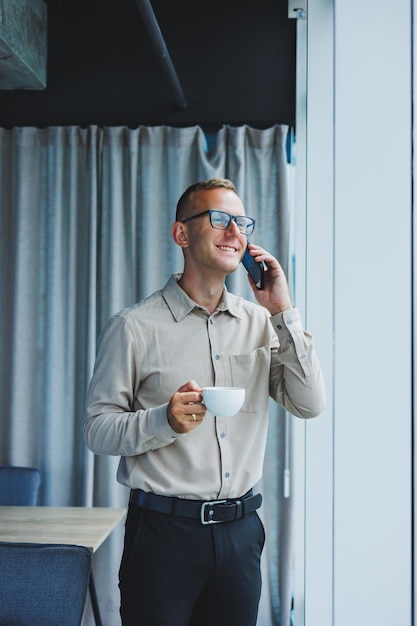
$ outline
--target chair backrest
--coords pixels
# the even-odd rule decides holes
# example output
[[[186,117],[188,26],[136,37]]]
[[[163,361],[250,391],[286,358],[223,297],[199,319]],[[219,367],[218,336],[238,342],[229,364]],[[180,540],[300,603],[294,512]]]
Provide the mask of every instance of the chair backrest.
[[[82,620],[91,569],[91,553],[88,548],[74,545],[0,542],[0,624],[11,626],[79,626]]]
[[[5,466],[0,466],[0,505],[11,506],[21,505],[24,506],[36,506],[39,502],[39,494],[41,481],[41,477],[39,469],[31,467]]]

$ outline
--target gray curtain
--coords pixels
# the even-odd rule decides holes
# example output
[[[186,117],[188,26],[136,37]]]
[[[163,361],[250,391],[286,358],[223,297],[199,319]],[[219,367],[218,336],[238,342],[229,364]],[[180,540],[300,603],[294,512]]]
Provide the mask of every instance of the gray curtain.
[[[38,466],[42,474],[41,505],[126,507],[128,491],[116,483],[117,458],[95,457],[84,447],[81,428],[86,391],[94,363],[98,334],[110,315],[161,287],[172,272],[182,270],[182,255],[170,239],[177,198],[190,183],[215,175],[233,179],[249,214],[257,219],[256,240],[278,256],[288,270],[289,240],[289,182],[286,154],[287,127],[279,125],[262,131],[247,127],[224,127],[216,134],[213,148],[208,152],[205,135],[199,127],[180,128],[158,127],[89,128],[68,127],[0,129],[0,259],[1,263],[0,282],[0,374],[1,412],[0,464]],[[263,563],[263,591],[258,626],[289,625],[292,576],[291,497],[283,493],[283,476],[290,463],[290,420],[280,409],[271,404],[270,429],[263,484],[264,502],[261,512],[268,533]],[[94,557],[95,578],[105,626],[115,626],[119,623],[117,573],[122,548],[123,528],[121,524]],[[227,280],[229,289],[252,299],[242,267]],[[92,624],[91,609],[87,605],[84,623]]]

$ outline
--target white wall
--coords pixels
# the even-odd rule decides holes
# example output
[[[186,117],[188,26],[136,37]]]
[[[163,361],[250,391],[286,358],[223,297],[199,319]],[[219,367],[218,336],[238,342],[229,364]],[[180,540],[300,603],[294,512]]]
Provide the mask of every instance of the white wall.
[[[305,483],[303,497],[297,497],[297,513],[303,513],[304,525],[297,526],[296,595],[295,626],[400,626],[411,625],[411,533],[412,340],[411,139],[411,9],[409,1],[385,2],[350,0],[310,0],[307,19],[306,158],[306,214],[300,198],[297,217],[298,239],[298,303],[303,309],[307,328],[313,332],[327,382],[328,408],[322,416],[304,425],[295,423],[298,494]],[[303,113],[303,93],[299,90],[297,116]],[[300,157],[300,127],[297,120],[298,161]],[[305,181],[299,181],[302,196]]]

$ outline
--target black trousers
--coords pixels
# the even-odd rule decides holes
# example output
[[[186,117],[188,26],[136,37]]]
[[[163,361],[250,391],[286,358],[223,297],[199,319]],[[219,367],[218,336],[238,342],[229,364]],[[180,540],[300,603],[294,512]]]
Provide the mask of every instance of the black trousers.
[[[261,589],[260,559],[265,539],[264,529],[256,511],[236,521],[207,525],[203,525],[198,521],[158,513],[130,504],[126,522],[124,550],[119,575],[119,584],[121,596],[121,614],[123,626],[255,626]]]

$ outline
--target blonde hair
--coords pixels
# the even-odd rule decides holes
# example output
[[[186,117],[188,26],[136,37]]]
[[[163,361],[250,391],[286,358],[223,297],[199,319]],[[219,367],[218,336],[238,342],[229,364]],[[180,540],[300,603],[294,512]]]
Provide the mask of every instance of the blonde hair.
[[[188,217],[193,207],[192,204],[193,194],[200,191],[222,188],[230,190],[237,194],[236,188],[233,182],[224,178],[210,178],[193,184],[186,189],[181,196],[177,204],[176,213],[176,221],[180,221]]]

